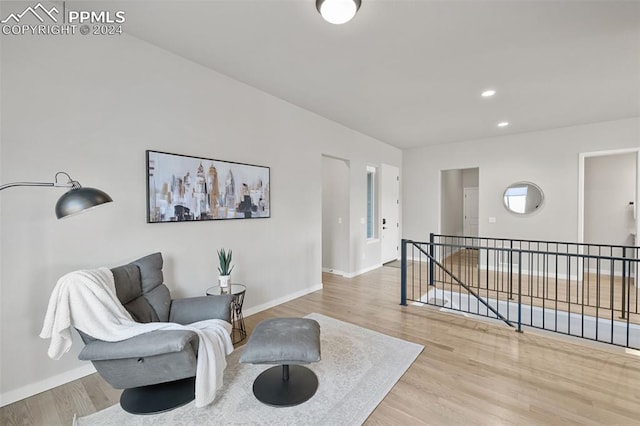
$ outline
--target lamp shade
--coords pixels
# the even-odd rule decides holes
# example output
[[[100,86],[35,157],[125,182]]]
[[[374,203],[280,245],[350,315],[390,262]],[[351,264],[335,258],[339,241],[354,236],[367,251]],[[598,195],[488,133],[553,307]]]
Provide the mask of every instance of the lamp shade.
[[[56,203],[55,212],[58,219],[81,212],[88,209],[113,201],[109,195],[98,189],[86,187],[81,187],[77,188],[74,188],[62,195]]]
[[[316,0],[316,8],[323,18],[328,22],[334,24],[343,24],[351,20],[355,15],[361,4],[361,0]]]

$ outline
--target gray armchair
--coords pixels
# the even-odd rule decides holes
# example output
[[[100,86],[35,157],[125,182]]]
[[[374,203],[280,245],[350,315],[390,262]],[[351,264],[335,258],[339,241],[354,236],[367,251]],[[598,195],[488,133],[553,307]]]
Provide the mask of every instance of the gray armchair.
[[[178,330],[174,331],[160,330],[147,333],[119,342],[108,342],[97,340],[78,330],[85,344],[78,359],[91,361],[100,375],[114,388],[125,389],[120,400],[123,409],[134,414],[142,414],[167,411],[190,402],[194,397],[198,336],[195,332]],[[172,300],[168,289],[163,283],[163,261],[161,253],[154,253],[128,264],[112,269],[118,298],[136,322],[173,322],[185,325],[202,320],[215,318],[230,321],[232,295],[206,296]]]

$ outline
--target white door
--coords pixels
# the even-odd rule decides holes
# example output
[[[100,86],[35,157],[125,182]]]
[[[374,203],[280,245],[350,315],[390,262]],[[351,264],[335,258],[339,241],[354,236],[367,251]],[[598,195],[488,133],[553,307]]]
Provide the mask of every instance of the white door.
[[[464,188],[464,194],[463,209],[464,213],[463,224],[463,230],[464,236],[470,236],[475,237],[479,236],[479,201],[478,188]]]
[[[380,170],[381,177],[380,182],[381,218],[381,257],[382,263],[389,262],[398,259],[400,254],[399,249],[400,240],[399,223],[399,169],[393,166],[382,164]]]

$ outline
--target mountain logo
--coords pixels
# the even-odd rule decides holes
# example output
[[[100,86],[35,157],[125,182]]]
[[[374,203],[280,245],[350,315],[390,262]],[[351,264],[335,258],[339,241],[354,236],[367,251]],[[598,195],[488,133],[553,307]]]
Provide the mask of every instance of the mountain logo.
[[[60,12],[55,7],[55,6],[48,10],[39,2],[35,7],[28,6],[23,12],[17,14],[13,13],[9,14],[4,20],[0,21],[0,23],[5,24],[12,20],[16,23],[19,23],[22,18],[26,15],[30,14],[36,17],[41,23],[45,22],[42,16],[47,16],[55,23],[59,22],[54,13],[57,15]]]

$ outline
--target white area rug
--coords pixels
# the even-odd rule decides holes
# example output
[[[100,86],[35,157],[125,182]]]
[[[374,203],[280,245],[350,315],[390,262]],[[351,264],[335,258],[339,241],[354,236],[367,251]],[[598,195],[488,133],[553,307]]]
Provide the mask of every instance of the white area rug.
[[[94,414],[77,419],[77,425],[190,425],[263,425],[267,424],[288,425],[358,425],[362,424],[422,351],[423,346],[392,337],[315,313],[307,316],[318,321],[321,327],[321,361],[307,366],[318,375],[319,385],[317,392],[309,401],[294,407],[275,408],[263,404],[256,400],[252,392],[252,381],[263,371],[271,366],[265,365],[240,364],[238,360],[243,349],[239,348],[228,357],[228,364],[224,377],[224,387],[219,390],[217,399],[208,407],[197,409],[193,402],[170,412],[156,415],[136,416],[124,412],[118,404]]]

